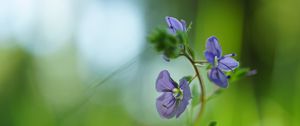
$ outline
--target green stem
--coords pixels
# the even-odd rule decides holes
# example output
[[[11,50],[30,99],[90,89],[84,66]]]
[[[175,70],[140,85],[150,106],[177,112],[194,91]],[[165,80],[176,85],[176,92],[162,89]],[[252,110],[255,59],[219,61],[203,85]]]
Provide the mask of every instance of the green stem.
[[[190,83],[198,76],[196,75],[194,76],[193,77],[190,81]]]
[[[195,126],[199,126],[200,124],[201,118],[203,114],[205,107],[206,102],[205,95],[206,94],[205,87],[203,80],[197,67],[195,64],[194,60],[188,55],[186,53],[182,54],[189,60],[193,67],[197,77],[199,81],[201,93],[200,101],[201,101],[200,111],[199,112],[194,123]]]
[[[198,61],[194,61],[194,63],[200,64],[204,64],[209,62],[205,60],[200,60]]]

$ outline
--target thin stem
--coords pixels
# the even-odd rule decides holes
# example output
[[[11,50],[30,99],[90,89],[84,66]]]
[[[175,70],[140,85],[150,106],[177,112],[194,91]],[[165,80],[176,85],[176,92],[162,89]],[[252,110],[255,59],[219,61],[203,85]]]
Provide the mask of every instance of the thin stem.
[[[205,87],[203,80],[197,67],[195,64],[194,60],[188,55],[186,54],[187,53],[183,54],[190,62],[191,63],[193,67],[197,77],[199,81],[200,86],[201,94],[200,100],[202,104],[201,103],[200,110],[197,116],[194,124],[195,126],[199,126],[200,121],[204,111],[206,102],[205,95],[206,94]]]
[[[194,61],[194,63],[200,64],[204,64],[209,62],[205,60],[200,60],[198,61]]]
[[[198,76],[196,75],[194,76],[193,77],[190,81],[190,83]]]

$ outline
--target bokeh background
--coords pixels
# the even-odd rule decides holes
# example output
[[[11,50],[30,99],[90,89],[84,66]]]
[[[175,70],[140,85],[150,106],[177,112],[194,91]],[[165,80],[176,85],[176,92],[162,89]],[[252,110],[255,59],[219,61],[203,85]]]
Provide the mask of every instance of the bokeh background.
[[[186,60],[180,58],[168,63],[162,60],[161,55],[153,50],[151,45],[147,43],[147,35],[158,26],[166,26],[164,16],[173,16],[193,23],[193,28],[190,37],[198,58],[203,58],[204,43],[207,37],[214,35],[218,37],[225,53],[236,52],[242,67],[248,67],[257,69],[257,75],[234,82],[220,96],[208,102],[202,124],[207,126],[210,121],[217,121],[219,126],[299,126],[300,122],[300,17],[300,0],[0,0],[0,126],[175,126],[183,126],[189,124],[191,116],[197,112],[197,107],[193,110],[189,109],[178,119],[161,119],[155,109],[155,98],[160,95],[155,90],[155,81],[158,74],[161,70],[166,69],[170,71],[175,80],[179,80],[181,76],[193,74],[193,70]],[[214,85],[206,80],[206,84],[213,89]]]

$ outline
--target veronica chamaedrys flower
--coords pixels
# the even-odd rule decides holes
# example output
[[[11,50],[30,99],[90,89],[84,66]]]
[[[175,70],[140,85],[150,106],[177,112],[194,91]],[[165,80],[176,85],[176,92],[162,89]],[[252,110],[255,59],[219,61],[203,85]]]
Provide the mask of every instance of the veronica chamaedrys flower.
[[[180,21],[177,19],[173,17],[167,16],[165,18],[168,25],[169,32],[172,34],[176,34],[176,30],[177,32],[178,30],[186,32],[187,28],[186,30],[186,22],[184,20],[180,20]]]
[[[217,85],[223,88],[226,88],[228,85],[228,78],[223,71],[231,71],[238,67],[240,63],[231,57],[236,55],[234,54],[230,54],[222,56],[222,50],[216,37],[213,36],[207,39],[206,46],[205,56],[207,60],[211,65],[212,63],[212,69],[208,72],[209,79]]]
[[[158,92],[162,92],[161,96],[158,97],[156,101],[156,107],[158,112],[162,118],[166,118],[169,119],[175,116],[176,116],[177,119],[184,111],[189,103],[189,101],[191,98],[191,93],[188,81],[183,78],[180,80],[180,84],[179,85],[171,78],[169,72],[166,70],[162,70],[164,71],[161,71],[156,81],[156,89]]]

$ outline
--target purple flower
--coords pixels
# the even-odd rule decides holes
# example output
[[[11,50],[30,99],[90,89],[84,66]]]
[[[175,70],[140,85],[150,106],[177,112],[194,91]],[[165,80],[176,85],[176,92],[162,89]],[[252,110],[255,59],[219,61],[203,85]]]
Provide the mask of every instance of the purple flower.
[[[187,29],[186,28],[186,22],[184,20],[180,20],[180,21],[177,19],[176,18],[167,16],[166,18],[165,16],[166,21],[168,25],[169,31],[171,34],[176,34],[176,31],[184,31],[184,33]]]
[[[175,116],[176,116],[177,119],[184,111],[189,103],[189,101],[191,98],[191,93],[188,81],[184,79],[181,79],[179,85],[171,78],[169,72],[166,70],[162,70],[164,71],[161,71],[157,79],[156,84],[156,89],[158,92],[162,92],[162,95],[157,98],[156,103],[156,107],[158,112],[162,118],[166,118],[169,119]]]
[[[223,56],[222,55],[222,51],[221,46],[220,46],[216,37],[213,36],[207,39],[206,47],[205,56],[208,62],[213,66],[211,70],[209,71],[208,75],[210,80],[220,87],[225,88],[228,86],[228,78],[223,71],[231,71],[238,67],[240,63],[231,57],[236,55],[234,54],[230,54]]]

